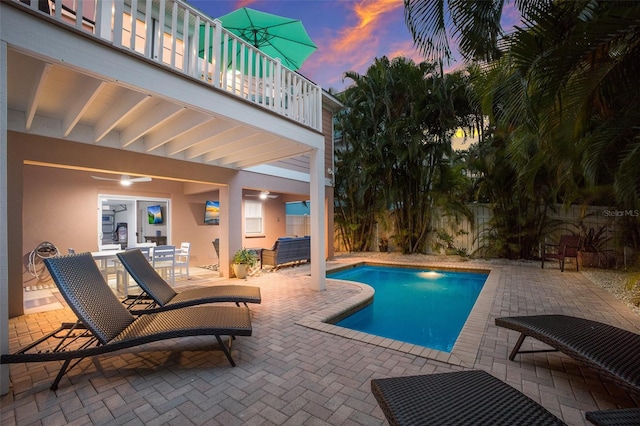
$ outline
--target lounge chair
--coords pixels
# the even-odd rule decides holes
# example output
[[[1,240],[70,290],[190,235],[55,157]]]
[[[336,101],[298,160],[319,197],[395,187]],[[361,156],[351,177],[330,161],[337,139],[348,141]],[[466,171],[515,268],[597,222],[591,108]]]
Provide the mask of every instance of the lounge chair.
[[[371,380],[371,390],[386,418],[391,426],[428,425],[564,425],[565,423],[536,402],[519,391],[484,371],[475,370],[425,375],[376,379]],[[640,408],[586,412],[586,419],[597,425],[640,425]]]
[[[391,426],[428,425],[565,425],[562,421],[527,396],[484,371],[475,370],[449,373],[377,379],[371,380],[371,390],[384,414]]]
[[[640,408],[626,408],[622,409],[613,409],[591,412],[587,412],[585,417],[588,421],[597,426],[609,426],[640,425]]]
[[[182,337],[211,335],[215,337],[231,365],[236,366],[229,350],[220,336],[250,336],[252,332],[249,309],[245,307],[223,306],[192,307],[145,315],[136,318],[121,304],[105,281],[90,253],[84,253],[44,259],[44,262],[65,300],[78,318],[77,323],[64,323],[60,328],[13,354],[0,356],[0,364],[57,361],[65,361],[50,388],[55,391],[64,373],[86,357],[98,355],[167,339]]]
[[[143,291],[140,295],[130,297],[124,302],[134,314],[157,312],[202,304],[220,302],[233,302],[237,305],[251,303],[261,303],[260,287],[239,285],[219,285],[187,290],[177,293],[170,286],[155,270],[142,253],[136,249],[117,254],[119,260]],[[144,309],[135,309],[142,306]]]
[[[521,334],[508,359],[513,360],[517,354],[537,352],[560,351],[569,356],[584,363],[598,371],[624,389],[640,395],[640,335],[620,328],[599,322],[576,317],[561,315],[538,315],[536,316],[506,317],[495,319],[495,325],[521,332]],[[555,349],[546,349],[525,351],[519,350],[526,336],[532,337],[550,346]]]
[[[560,238],[559,244],[545,244],[543,250],[541,268],[544,269],[545,260],[555,260],[559,261],[561,273],[563,272],[566,258],[571,258],[575,259],[577,272],[579,268],[577,257],[581,242],[580,236],[572,235],[562,235]],[[548,252],[548,248],[552,248],[552,251]]]

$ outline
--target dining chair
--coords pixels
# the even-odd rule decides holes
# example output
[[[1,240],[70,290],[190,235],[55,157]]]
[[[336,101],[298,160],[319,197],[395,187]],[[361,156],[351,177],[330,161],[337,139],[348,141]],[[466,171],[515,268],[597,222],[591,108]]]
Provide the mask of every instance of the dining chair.
[[[120,261],[117,270],[117,278],[116,285],[117,293],[122,296],[127,297],[129,296],[131,290],[140,290],[136,282],[130,280],[129,274],[126,269],[122,265]],[[125,251],[134,250],[140,250],[147,261],[151,264],[152,258],[152,253],[155,243],[140,243],[132,247],[127,247]]]
[[[147,245],[137,244],[136,246],[132,247],[128,247],[127,250],[140,250],[148,261],[152,263],[152,258],[153,250],[156,246],[154,242],[153,245]]]
[[[176,271],[176,275],[182,278],[185,274],[183,272],[183,268],[186,273],[186,278],[189,279],[189,270],[190,248],[190,242],[182,242],[180,248],[176,250],[176,259],[175,263]]]
[[[160,274],[167,281],[175,286],[176,247],[172,245],[161,245],[153,248],[151,256],[151,261],[152,265]]]
[[[103,275],[108,283],[109,281],[109,275],[117,275],[118,267],[118,261],[114,254],[113,258],[105,259],[101,262],[101,267],[103,271]],[[116,251],[121,250],[120,244],[103,244],[99,246],[99,251],[102,252]]]

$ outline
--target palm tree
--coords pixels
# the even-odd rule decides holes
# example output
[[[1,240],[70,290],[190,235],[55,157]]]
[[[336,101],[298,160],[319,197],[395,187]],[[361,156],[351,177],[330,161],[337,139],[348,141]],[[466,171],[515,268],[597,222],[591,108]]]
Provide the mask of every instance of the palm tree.
[[[361,211],[366,211],[363,198],[355,196],[370,188],[376,192],[377,202],[368,201],[378,212],[391,209],[395,232],[394,239],[404,253],[425,252],[431,227],[431,216],[438,205],[446,206],[451,214],[466,213],[462,204],[457,202],[460,198],[462,174],[452,172],[450,138],[462,121],[457,115],[457,109],[466,112],[466,80],[459,76],[443,76],[437,73],[437,66],[431,63],[416,64],[404,58],[388,59],[384,57],[376,60],[363,76],[349,71],[345,76],[355,82],[345,92],[342,99],[347,111],[341,119],[339,127],[347,141],[350,152],[338,150],[335,157],[339,160],[336,168],[337,210],[355,205],[354,199],[361,200]],[[347,184],[341,175],[347,166],[349,158],[359,158],[357,185]],[[357,222],[344,220],[344,224],[359,229]]]
[[[376,173],[378,162],[373,143],[372,131],[375,127],[374,116],[370,114],[366,98],[361,97],[362,93],[354,90],[347,90],[338,96],[346,107],[336,118],[335,127],[336,133],[341,135],[340,140],[336,145],[335,156],[336,168],[334,172],[335,214],[335,221],[347,251],[370,251],[375,224],[385,207],[384,200],[378,195],[381,191],[381,182],[377,179],[372,178]]]
[[[485,69],[495,76],[484,94],[484,111],[492,120],[492,125],[505,134],[509,154],[507,158],[518,171],[518,181],[536,202],[542,194],[566,203],[576,202],[614,205],[623,210],[640,209],[640,125],[640,81],[637,77],[640,70],[640,2],[583,0],[539,1],[515,1],[523,17],[523,25],[506,38],[498,25],[504,2],[500,0],[490,2],[451,0],[432,1],[404,0],[407,24],[424,53],[450,57],[449,39],[444,37],[448,23],[458,41],[464,58],[490,60]],[[634,234],[639,235],[637,219]],[[483,17],[477,23],[472,16]]]
[[[465,61],[491,61],[499,58],[503,52],[498,46],[505,34],[500,23],[506,0],[484,0],[480,1],[458,0],[404,0],[405,10],[405,22],[412,35],[417,46],[424,56],[434,61],[450,62],[455,56],[451,49],[451,43],[455,42],[459,49],[460,53]],[[516,0],[514,3],[522,15],[526,19],[533,8],[539,3],[546,3],[541,0]]]

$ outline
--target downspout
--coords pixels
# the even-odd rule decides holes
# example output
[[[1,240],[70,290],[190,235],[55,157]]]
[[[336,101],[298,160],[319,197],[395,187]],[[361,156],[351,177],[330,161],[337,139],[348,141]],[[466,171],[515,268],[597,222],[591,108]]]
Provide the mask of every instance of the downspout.
[[[7,187],[8,159],[7,110],[8,106],[7,97],[7,82],[8,78],[7,61],[7,43],[0,40],[0,164],[0,354],[9,354],[8,332],[8,301],[9,297],[8,290],[8,217]],[[0,396],[9,393],[9,365],[0,365]]]

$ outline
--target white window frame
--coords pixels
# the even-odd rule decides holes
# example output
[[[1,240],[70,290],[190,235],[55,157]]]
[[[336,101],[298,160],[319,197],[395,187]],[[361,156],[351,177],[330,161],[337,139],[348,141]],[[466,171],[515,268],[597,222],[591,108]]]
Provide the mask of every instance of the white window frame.
[[[244,214],[245,236],[249,237],[252,236],[264,236],[264,211],[262,202],[255,200],[244,200]]]

